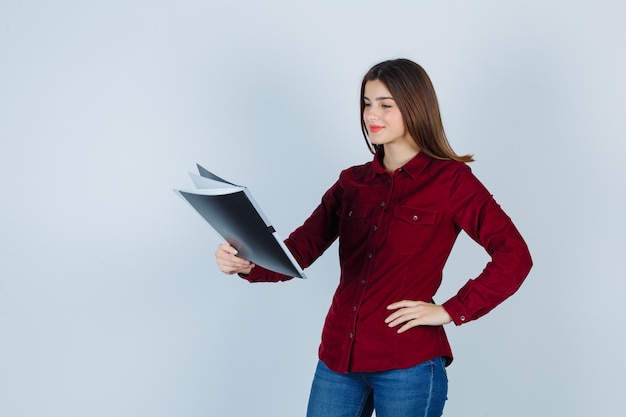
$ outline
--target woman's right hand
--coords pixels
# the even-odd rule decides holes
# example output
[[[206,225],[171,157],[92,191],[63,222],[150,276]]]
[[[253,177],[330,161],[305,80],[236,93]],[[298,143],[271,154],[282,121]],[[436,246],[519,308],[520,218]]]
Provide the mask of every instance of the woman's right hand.
[[[237,256],[238,251],[228,243],[226,242],[219,245],[215,255],[217,263],[221,271],[227,274],[249,274],[255,265],[249,261],[243,258]]]

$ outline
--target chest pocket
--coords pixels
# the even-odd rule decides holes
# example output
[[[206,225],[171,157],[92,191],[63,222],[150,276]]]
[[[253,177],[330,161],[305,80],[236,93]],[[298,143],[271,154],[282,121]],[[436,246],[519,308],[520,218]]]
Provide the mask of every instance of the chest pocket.
[[[431,210],[403,205],[395,207],[393,213],[393,217],[390,224],[389,232],[387,242],[389,246],[398,252],[404,254],[413,254],[424,248],[431,240],[434,237],[437,212]]]
[[[344,250],[353,250],[360,246],[366,241],[368,234],[368,226],[371,214],[373,208],[371,206],[357,205],[343,207],[339,215],[339,239]]]

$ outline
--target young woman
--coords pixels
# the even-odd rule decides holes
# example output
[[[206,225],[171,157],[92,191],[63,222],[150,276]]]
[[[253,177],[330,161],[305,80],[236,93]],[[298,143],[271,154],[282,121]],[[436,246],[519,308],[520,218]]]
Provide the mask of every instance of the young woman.
[[[320,204],[308,219],[286,239],[285,243],[303,268],[309,267],[338,237],[341,275],[323,330],[318,364],[311,390],[307,416],[312,417],[349,417],[370,416],[375,408],[377,417],[441,416],[446,398],[447,380],[445,368],[454,358],[442,326],[448,323],[463,324],[483,316],[517,290],[529,272],[532,264],[528,248],[516,227],[465,163],[473,160],[470,155],[460,156],[453,151],[446,138],[434,89],[428,76],[421,66],[407,59],[397,59],[378,63],[365,74],[361,88],[361,128],[367,144],[374,155],[372,162],[344,170],[337,181],[323,196]],[[461,229],[486,250],[491,259],[479,276],[468,281],[452,298],[440,305],[434,304],[433,297],[441,283],[444,266]],[[239,257],[233,247],[224,242],[215,253],[221,271],[230,274],[237,273],[251,282],[287,280],[291,277],[274,273]]]

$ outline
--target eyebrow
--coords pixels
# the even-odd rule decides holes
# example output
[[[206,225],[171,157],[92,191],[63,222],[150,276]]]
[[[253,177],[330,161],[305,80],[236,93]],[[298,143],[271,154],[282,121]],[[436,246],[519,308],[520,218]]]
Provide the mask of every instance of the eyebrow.
[[[384,96],[383,97],[379,97],[375,98],[376,101],[385,100],[387,99],[396,101],[395,100],[393,97],[388,97]],[[363,97],[364,100],[369,100],[371,101],[368,97],[364,96]]]

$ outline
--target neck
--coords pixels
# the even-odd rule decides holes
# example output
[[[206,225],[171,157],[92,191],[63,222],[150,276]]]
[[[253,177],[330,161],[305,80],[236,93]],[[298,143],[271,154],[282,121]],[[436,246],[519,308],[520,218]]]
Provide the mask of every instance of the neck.
[[[390,173],[392,173],[403,166],[417,155],[421,151],[416,146],[414,147],[399,149],[397,147],[385,145],[384,151],[383,164],[386,170]]]

